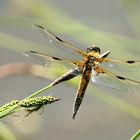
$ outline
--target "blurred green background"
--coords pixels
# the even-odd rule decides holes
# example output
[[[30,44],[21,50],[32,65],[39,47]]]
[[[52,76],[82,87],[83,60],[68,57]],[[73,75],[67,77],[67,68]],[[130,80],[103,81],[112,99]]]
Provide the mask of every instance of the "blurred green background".
[[[104,51],[110,50],[111,54],[110,57],[126,59],[140,59],[139,51],[140,52],[140,0],[103,0],[88,0],[84,1],[76,0],[67,1],[63,0],[23,0],[6,0],[4,1],[0,0],[0,65],[16,62],[21,62],[36,63],[22,55],[22,52],[29,50],[51,53],[51,51],[47,45],[47,41],[37,32],[32,28],[32,24],[37,23],[49,28],[53,32],[59,35],[66,40],[75,44],[84,51],[86,47],[94,43]],[[140,126],[140,111],[139,106],[140,94],[130,94],[107,88],[95,85],[91,83],[87,91],[83,102],[77,115],[76,120],[71,120],[73,102],[78,84],[78,81],[73,81],[60,84],[47,91],[45,95],[53,93],[53,95],[62,99],[60,102],[51,105],[45,108],[43,114],[33,113],[30,117],[25,119],[18,117],[16,123],[7,122],[5,119],[2,120],[15,136],[17,140],[28,139],[26,140],[51,139],[72,139],[83,140],[87,139],[102,140],[120,140],[129,139],[132,135]],[[14,99],[22,99],[45,86],[49,84],[52,81],[46,79],[33,76],[21,75],[4,78],[0,80],[1,97],[0,100],[1,105]],[[129,73],[123,70],[120,74],[136,80],[140,81],[140,71],[138,70],[137,72]],[[11,139],[6,137],[2,134],[8,135],[0,129],[0,139]],[[55,50],[54,54],[59,54]],[[61,72],[57,76],[63,74]],[[50,79],[55,79],[54,77]]]

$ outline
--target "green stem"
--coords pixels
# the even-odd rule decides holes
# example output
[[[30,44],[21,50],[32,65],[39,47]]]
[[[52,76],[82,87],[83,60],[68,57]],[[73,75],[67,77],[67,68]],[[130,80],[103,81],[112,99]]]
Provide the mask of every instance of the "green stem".
[[[22,100],[25,100],[33,97],[39,94],[40,94],[46,90],[52,87],[53,86],[52,83],[47,86],[37,91],[24,99]]]
[[[129,139],[132,140],[136,140],[140,135],[140,129]]]

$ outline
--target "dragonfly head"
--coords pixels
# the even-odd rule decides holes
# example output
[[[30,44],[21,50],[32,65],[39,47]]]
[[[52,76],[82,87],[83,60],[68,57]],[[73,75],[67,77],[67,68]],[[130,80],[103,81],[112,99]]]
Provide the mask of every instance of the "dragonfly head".
[[[88,47],[86,51],[87,51],[87,56],[91,56],[89,57],[93,56],[95,58],[99,58],[100,56],[100,50],[101,52],[100,48],[95,46],[96,45],[92,45]]]
[[[86,51],[87,51],[87,53],[95,51],[93,52],[97,53],[100,53],[101,52],[100,48],[95,46],[96,45],[92,45],[88,47]]]

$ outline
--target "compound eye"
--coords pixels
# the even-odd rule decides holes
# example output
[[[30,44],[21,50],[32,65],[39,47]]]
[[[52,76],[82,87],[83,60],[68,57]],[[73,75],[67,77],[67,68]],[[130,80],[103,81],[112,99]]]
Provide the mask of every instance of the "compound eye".
[[[87,52],[91,52],[89,51],[91,50],[89,46],[86,50]]]
[[[100,48],[99,47],[95,47],[95,45],[90,45],[92,46],[88,47],[86,51],[89,52],[94,51],[100,53]]]
[[[99,47],[95,47],[92,49],[96,52],[100,53],[100,51],[101,51]]]

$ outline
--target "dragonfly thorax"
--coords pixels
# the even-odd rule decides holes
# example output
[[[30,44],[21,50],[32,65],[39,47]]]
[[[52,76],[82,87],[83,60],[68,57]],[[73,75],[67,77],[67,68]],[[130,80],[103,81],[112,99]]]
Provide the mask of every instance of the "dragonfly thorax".
[[[88,55],[84,60],[86,68],[87,67],[93,67],[94,66],[95,60],[96,58],[93,56]]]

